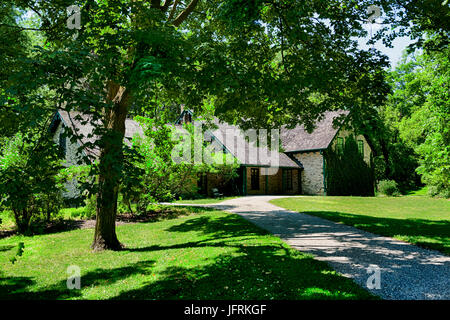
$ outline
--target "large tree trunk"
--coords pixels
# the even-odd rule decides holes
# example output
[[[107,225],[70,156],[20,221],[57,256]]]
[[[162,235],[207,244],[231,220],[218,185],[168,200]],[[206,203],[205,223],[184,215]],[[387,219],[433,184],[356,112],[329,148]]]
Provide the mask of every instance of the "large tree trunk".
[[[105,110],[104,115],[104,125],[106,129],[106,133],[102,138],[102,146],[100,156],[98,183],[96,224],[93,244],[91,246],[94,251],[99,251],[108,249],[113,250],[120,250],[123,246],[119,241],[116,234],[115,225],[117,210],[117,202],[123,162],[123,141],[125,133],[125,122],[128,111],[129,99],[129,94],[126,89],[116,84],[110,83],[108,87],[108,100],[113,102],[114,105],[112,109]]]
[[[115,230],[115,225],[119,187],[122,172],[123,158],[122,144],[125,133],[125,122],[131,100],[129,90],[115,83],[110,82],[107,87],[108,91],[106,99],[115,105],[112,109],[105,110],[104,119],[104,124],[107,131],[106,135],[102,138],[103,142],[101,149],[98,180],[99,188],[97,195],[97,210],[95,234],[93,243],[91,247],[94,251],[98,251],[107,249],[116,250],[120,250],[123,246],[118,239]],[[190,15],[200,0],[192,0],[171,23],[177,27]],[[160,1],[156,0],[151,2],[152,7],[166,12],[173,2],[173,7],[169,16],[169,21],[173,18],[178,1],[165,0],[163,6]]]

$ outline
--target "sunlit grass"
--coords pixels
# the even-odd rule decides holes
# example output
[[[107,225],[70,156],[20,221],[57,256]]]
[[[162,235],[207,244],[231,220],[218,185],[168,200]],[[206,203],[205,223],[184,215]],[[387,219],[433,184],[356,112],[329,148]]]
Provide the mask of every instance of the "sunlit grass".
[[[424,196],[406,196],[404,197],[307,197],[276,199],[272,203],[294,211],[302,212],[349,225],[377,234],[393,237],[413,244],[440,251],[450,256],[450,201],[445,199],[436,199]]]
[[[219,197],[217,198],[206,198],[191,200],[180,200],[174,201],[174,203],[193,204],[214,204],[222,202],[226,200],[229,200],[237,198],[238,197]]]
[[[30,237],[16,236],[0,240],[0,299],[7,299],[369,299],[374,297],[350,280],[339,275],[326,264],[315,260],[310,256],[292,249],[277,238],[260,229],[236,215],[211,210],[197,209],[196,213],[154,222],[123,225],[116,228],[119,237],[127,249],[119,252],[107,251],[94,254],[89,247],[93,237],[93,229],[85,229]],[[81,290],[67,290],[67,268],[72,265],[80,266],[81,272]],[[18,242],[25,242],[25,253],[13,265],[9,260],[15,253]]]

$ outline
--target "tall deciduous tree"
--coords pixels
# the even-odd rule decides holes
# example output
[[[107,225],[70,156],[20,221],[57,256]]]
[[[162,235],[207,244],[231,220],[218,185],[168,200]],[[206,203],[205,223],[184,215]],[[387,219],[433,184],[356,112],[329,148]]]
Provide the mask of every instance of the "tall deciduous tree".
[[[126,116],[140,108],[151,111],[161,105],[185,104],[193,109],[199,108],[214,96],[216,115],[230,122],[237,122],[244,126],[273,126],[303,123],[310,129],[324,111],[335,109],[358,109],[362,100],[365,107],[380,104],[386,93],[382,68],[387,65],[387,59],[375,50],[363,51],[358,48],[356,38],[367,35],[362,25],[367,17],[367,8],[373,1],[325,1],[203,0],[182,1],[178,0],[77,0],[44,1],[32,0],[7,0],[6,2],[39,16],[41,23],[36,29],[44,34],[46,43],[34,49],[27,59],[22,59],[17,72],[1,83],[11,97],[28,93],[18,102],[3,99],[0,103],[18,112],[44,115],[32,110],[42,110],[48,101],[39,92],[38,88],[45,88],[54,94],[55,109],[77,110],[90,115],[97,139],[92,139],[82,147],[97,151],[99,162],[95,172],[98,176],[96,188],[97,196],[97,221],[92,249],[121,249],[115,230],[118,192],[123,173],[123,142]],[[68,29],[66,7],[79,4],[81,11],[81,30]],[[23,32],[31,28],[5,22],[2,26],[7,30],[6,34]],[[81,133],[75,133],[70,139],[79,141]],[[87,153],[86,160],[94,160]]]

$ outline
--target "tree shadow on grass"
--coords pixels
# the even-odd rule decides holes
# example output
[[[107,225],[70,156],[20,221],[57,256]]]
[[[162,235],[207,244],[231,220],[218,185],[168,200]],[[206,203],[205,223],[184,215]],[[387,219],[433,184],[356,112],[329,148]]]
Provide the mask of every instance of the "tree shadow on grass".
[[[418,246],[439,251],[450,256],[450,220],[444,220],[439,221],[420,219],[400,219],[373,217],[340,212],[324,211],[302,211],[302,213],[349,225],[372,233],[390,237],[399,236],[409,238],[412,243]],[[430,240],[420,238],[430,238]]]
[[[229,245],[236,241],[238,242],[264,235],[269,235],[270,233],[255,226],[251,223],[243,219],[236,215],[229,215],[222,217],[200,216],[186,221],[180,224],[174,225],[166,229],[167,232],[194,232],[198,233],[202,236],[203,240],[185,242],[169,246],[165,246],[157,244],[145,247],[129,248],[125,248],[124,251],[135,252],[144,252],[165,250],[174,249],[180,249],[206,247],[220,247]]]
[[[204,207],[199,207],[179,206],[175,207],[167,206],[153,208],[146,213],[140,215],[128,213],[117,214],[117,224],[152,222],[175,219],[182,216],[204,212],[214,211],[216,209]],[[53,234],[75,230],[95,227],[95,219],[78,220],[68,219],[57,219],[50,222],[42,222],[37,224],[24,235],[27,236],[31,236],[49,234]],[[17,234],[17,230],[0,230],[0,239],[12,236]]]
[[[5,252],[10,250],[14,248],[14,246],[12,245],[2,245],[4,246],[0,246],[0,252]]]
[[[126,222],[154,222],[166,220],[170,220],[178,218],[184,216],[192,214],[196,214],[204,212],[214,211],[214,208],[202,207],[178,206],[159,206],[147,211],[145,214],[137,214],[125,213],[117,215],[117,221]]]
[[[193,267],[186,267],[180,262],[161,271],[154,271],[154,261],[146,260],[116,268],[100,268],[81,274],[81,288],[104,286],[138,275],[144,275],[142,284],[122,291],[112,299],[226,299],[230,300],[241,299],[245,300],[278,299],[373,299],[369,292],[358,286],[351,280],[338,275],[326,264],[294,250],[270,237],[266,237],[269,233],[236,215],[229,215],[213,217],[198,215],[164,230],[173,233],[199,233],[199,240],[163,246],[156,245],[139,248],[130,248],[125,250],[132,252],[142,252],[160,250],[171,250],[183,248],[201,248],[201,252],[194,249],[193,254],[201,254],[207,259],[204,264]],[[14,277],[4,278],[0,276],[0,299],[61,299],[82,298],[83,290],[67,290],[66,281],[61,281],[51,286],[35,289],[35,279],[24,277]],[[227,253],[217,255],[207,253],[208,247],[225,248]],[[157,281],[149,275],[157,272]]]
[[[41,288],[37,290],[31,287],[36,283],[31,277],[10,277],[6,278],[0,276],[0,300],[52,300],[76,298],[82,295],[81,290],[67,288],[67,280],[62,281],[46,288]],[[81,274],[81,289],[91,287],[103,285],[109,285],[136,274],[145,274],[150,272],[151,268],[154,265],[154,261],[142,261],[123,267],[107,269],[102,268],[98,268],[88,272]]]
[[[202,240],[166,246],[155,245],[146,247],[125,249],[134,252],[138,252],[187,248],[203,248],[216,247],[233,248],[233,253],[225,254],[209,259],[209,264],[199,267],[190,268],[178,266],[168,268],[159,274],[161,279],[157,281],[147,281],[142,287],[123,292],[113,299],[231,299],[370,299],[374,297],[351,280],[338,275],[325,263],[313,259],[278,242],[271,241],[264,237],[268,233],[236,215],[229,215],[219,218],[201,216],[170,227],[166,231],[177,233],[184,232],[198,232],[202,234]]]
[[[64,283],[65,290],[60,289],[59,286],[51,286],[43,290],[33,291],[29,291],[31,287],[35,284],[35,280],[30,277],[4,277],[0,275],[0,300],[49,300],[66,299],[78,294],[76,292],[67,290],[66,283]]]
[[[189,268],[177,266],[169,267],[158,275],[162,278],[157,281],[147,281],[140,288],[124,291],[112,299],[155,299],[159,300],[180,299],[244,300],[279,299],[368,299],[375,298],[351,280],[338,275],[325,263],[314,260],[312,257],[289,251],[276,245],[256,245],[252,246],[234,245],[237,255],[223,254],[211,260],[209,264],[199,267]]]

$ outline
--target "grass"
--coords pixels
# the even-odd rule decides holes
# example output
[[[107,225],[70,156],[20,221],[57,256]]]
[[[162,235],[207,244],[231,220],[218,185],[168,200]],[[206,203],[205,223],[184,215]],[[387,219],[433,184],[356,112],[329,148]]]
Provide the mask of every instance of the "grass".
[[[14,236],[0,240],[0,299],[370,299],[377,298],[350,280],[339,275],[327,265],[289,247],[280,240],[236,215],[203,208],[181,208],[170,209],[175,210],[172,219],[164,219],[154,222],[121,225],[117,229],[118,236],[127,248],[118,252],[109,251],[94,253],[88,248],[93,236],[93,229],[84,229],[30,237]],[[81,268],[81,290],[67,290],[67,268],[73,264]],[[8,260],[15,254],[19,241],[25,244],[24,254],[13,264]]]
[[[416,190],[412,190],[407,192],[406,195],[411,196],[428,196],[428,187],[426,186]]]
[[[450,256],[450,201],[445,199],[435,199],[423,196],[406,196],[404,197],[375,197],[371,198],[355,197],[307,197],[276,199],[270,202],[287,209],[312,215],[348,225],[377,234],[391,237],[423,247],[439,251]]]
[[[226,200],[229,200],[237,198],[238,197],[220,197],[218,198],[206,198],[190,200],[180,200],[174,201],[174,203],[191,204],[214,204],[222,202]]]
[[[4,229],[7,230],[13,229],[15,225],[13,217],[12,212],[5,210],[4,211],[0,210],[0,221],[1,219],[0,226],[0,230]]]

